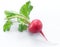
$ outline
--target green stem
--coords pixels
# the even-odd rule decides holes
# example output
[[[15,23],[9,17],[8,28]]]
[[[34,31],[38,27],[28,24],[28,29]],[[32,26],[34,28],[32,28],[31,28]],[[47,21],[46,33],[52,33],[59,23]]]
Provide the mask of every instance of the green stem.
[[[21,15],[17,14],[16,16],[9,17],[6,19],[18,18],[23,18],[29,25],[30,23],[30,21],[25,17]]]

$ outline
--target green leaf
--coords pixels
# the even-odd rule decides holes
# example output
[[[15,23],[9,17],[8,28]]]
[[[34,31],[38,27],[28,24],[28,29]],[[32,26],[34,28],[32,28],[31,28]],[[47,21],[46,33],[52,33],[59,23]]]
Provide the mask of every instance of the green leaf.
[[[27,1],[29,2],[25,2],[27,3],[23,5],[20,10],[20,14],[24,15],[25,17],[29,19],[29,15],[31,11],[33,8],[33,6],[32,6],[30,1]]]
[[[7,21],[4,25],[3,28],[4,32],[9,31],[12,24],[12,22],[11,21]]]
[[[9,11],[5,11],[5,14],[7,18],[10,17],[15,16],[17,14]]]
[[[19,24],[18,30],[21,32],[24,32],[22,31],[27,30],[27,25],[23,24]]]

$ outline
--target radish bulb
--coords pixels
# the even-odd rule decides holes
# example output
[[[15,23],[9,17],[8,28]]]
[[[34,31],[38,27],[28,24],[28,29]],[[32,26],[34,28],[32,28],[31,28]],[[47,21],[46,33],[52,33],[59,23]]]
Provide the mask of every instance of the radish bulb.
[[[43,37],[47,40],[47,39],[43,33],[42,30],[42,22],[40,20],[36,19],[34,20],[30,23],[28,28],[29,32],[34,33],[41,33]]]

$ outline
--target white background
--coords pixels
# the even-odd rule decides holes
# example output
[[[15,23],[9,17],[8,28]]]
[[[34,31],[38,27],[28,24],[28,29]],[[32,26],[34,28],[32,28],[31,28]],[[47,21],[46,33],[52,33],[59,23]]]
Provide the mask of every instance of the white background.
[[[18,29],[18,27],[17,23],[14,23],[14,24],[11,28],[10,32],[3,32],[3,26],[5,22],[4,18],[5,18],[4,10],[12,10],[18,12],[19,12],[20,7],[26,2],[29,0],[0,0],[0,47],[60,47],[60,0],[31,0],[31,4],[33,5],[33,9],[30,14],[29,17],[30,15],[30,20],[32,21],[34,19],[40,19],[42,21],[43,25],[43,31],[45,35],[49,41],[49,42],[44,41],[41,36],[37,35],[31,35],[27,32],[26,31],[22,33],[18,32],[17,27]]]

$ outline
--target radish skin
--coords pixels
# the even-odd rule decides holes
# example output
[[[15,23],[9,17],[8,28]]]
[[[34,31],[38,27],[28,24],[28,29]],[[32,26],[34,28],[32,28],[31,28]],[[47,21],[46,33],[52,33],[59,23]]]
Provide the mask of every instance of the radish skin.
[[[47,40],[47,39],[43,33],[42,30],[42,26],[43,26],[41,21],[37,19],[34,20],[30,23],[28,28],[29,32],[34,33],[39,33],[40,32],[43,37]]]

